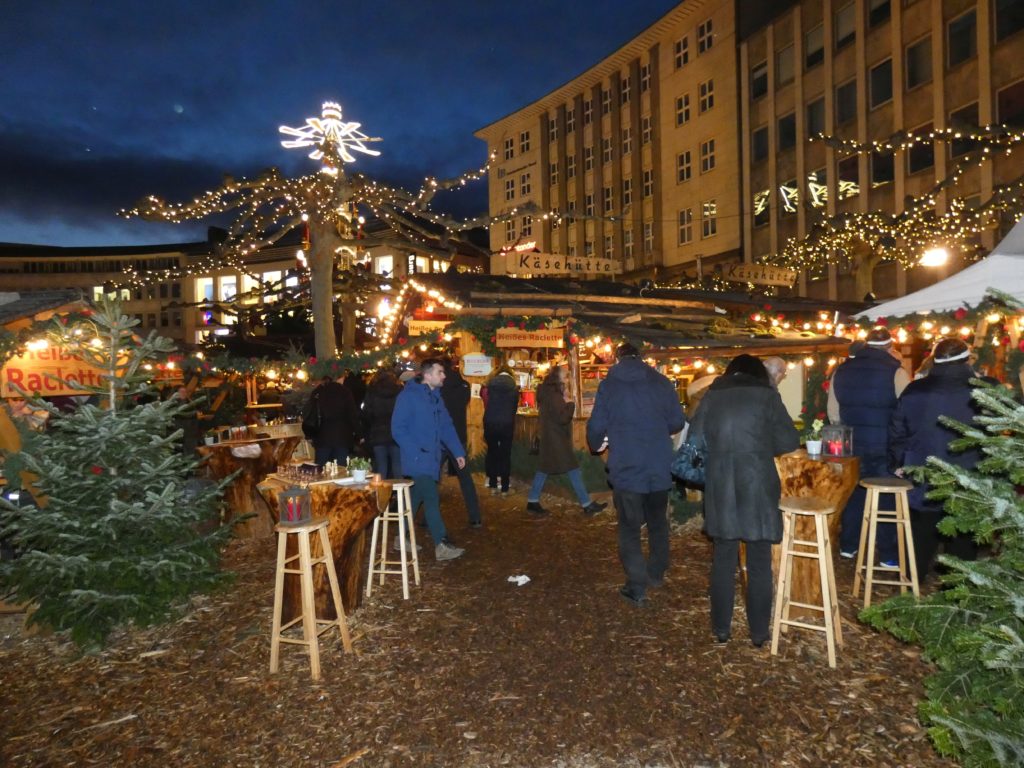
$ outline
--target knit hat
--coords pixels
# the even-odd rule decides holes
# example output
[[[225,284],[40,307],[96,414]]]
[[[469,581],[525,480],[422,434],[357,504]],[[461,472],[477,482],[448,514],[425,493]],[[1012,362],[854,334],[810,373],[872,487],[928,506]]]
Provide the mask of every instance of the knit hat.
[[[941,364],[965,360],[969,358],[970,354],[970,350],[968,346],[964,341],[954,338],[950,338],[942,340],[936,344],[933,354],[934,364]]]

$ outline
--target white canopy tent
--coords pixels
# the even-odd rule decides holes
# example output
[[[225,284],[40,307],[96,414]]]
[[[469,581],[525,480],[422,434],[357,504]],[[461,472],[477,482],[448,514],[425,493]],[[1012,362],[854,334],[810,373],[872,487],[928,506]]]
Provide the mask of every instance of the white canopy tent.
[[[981,302],[989,288],[995,288],[1016,297],[1024,297],[1024,219],[1021,219],[988,256],[948,278],[933,285],[899,298],[875,306],[856,316],[873,320],[882,317],[896,317],[932,311],[949,311],[965,306],[976,306]]]

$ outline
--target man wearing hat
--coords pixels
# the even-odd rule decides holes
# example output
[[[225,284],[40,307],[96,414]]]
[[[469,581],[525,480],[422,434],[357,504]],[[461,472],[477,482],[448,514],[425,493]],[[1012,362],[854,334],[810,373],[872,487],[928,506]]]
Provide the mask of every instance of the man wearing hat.
[[[971,397],[971,379],[977,377],[969,362],[970,349],[963,340],[953,338],[941,340],[935,347],[932,356],[933,364],[927,376],[909,384],[898,401],[889,426],[888,465],[890,470],[901,476],[903,466],[923,466],[930,455],[956,466],[972,469],[981,458],[979,450],[951,451],[948,444],[961,434],[941,423],[939,417],[945,415],[963,424],[971,424],[978,410]],[[976,560],[978,548],[970,535],[942,536],[936,527],[944,515],[943,502],[927,499],[928,483],[917,483],[908,494],[917,570],[922,580],[927,576],[940,543],[945,543],[945,552],[967,560]]]
[[[829,389],[827,411],[830,422],[853,427],[853,450],[859,459],[861,478],[888,476],[887,449],[889,423],[899,397],[911,380],[894,351],[891,336],[885,327],[876,327],[867,335],[864,348],[836,369]],[[858,551],[866,490],[857,484],[842,514],[840,540],[841,557],[854,558]],[[891,524],[879,525],[878,544],[882,564],[893,565],[897,558],[895,526]]]

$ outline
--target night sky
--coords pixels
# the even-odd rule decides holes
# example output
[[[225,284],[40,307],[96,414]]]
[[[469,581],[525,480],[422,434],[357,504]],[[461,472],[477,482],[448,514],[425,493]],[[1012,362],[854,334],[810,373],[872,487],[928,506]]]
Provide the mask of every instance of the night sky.
[[[484,163],[487,149],[472,133],[558,87],[618,48],[677,4],[672,0],[562,0],[431,0],[423,1],[351,0],[170,0],[166,2],[9,0],[0,4],[0,241],[75,246],[187,242],[204,238],[206,223],[174,226],[120,219],[114,214],[147,193],[182,202],[219,183],[224,173],[242,177],[275,165],[291,176],[309,172],[317,166],[300,151],[280,147],[279,125],[299,126],[328,99],[341,102],[346,120],[360,121],[365,134],[382,137],[380,158],[359,156],[352,169],[414,190],[426,174],[449,177]],[[485,181],[442,201],[447,208],[463,215],[486,210]]]

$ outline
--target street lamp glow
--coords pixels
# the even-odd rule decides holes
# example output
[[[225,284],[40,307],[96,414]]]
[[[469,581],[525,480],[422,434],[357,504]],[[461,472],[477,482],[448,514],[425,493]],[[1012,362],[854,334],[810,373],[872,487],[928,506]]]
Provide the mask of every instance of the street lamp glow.
[[[941,247],[936,247],[925,251],[920,260],[919,265],[927,267],[938,267],[943,266],[948,262],[949,254],[945,248]]]

